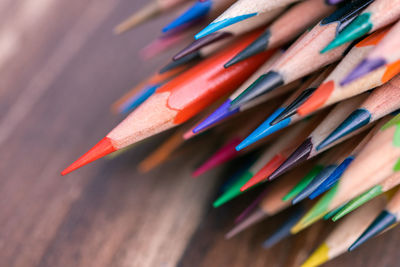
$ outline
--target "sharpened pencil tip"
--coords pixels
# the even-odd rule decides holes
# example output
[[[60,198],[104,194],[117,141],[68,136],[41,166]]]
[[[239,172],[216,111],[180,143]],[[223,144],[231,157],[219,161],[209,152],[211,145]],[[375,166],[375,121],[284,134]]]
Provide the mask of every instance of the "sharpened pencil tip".
[[[364,59],[361,63],[357,65],[357,67],[352,70],[349,75],[346,76],[340,83],[341,86],[344,86],[350,83],[355,80],[360,78],[365,75],[377,69],[386,64],[386,62],[383,58],[379,58],[377,59]]]
[[[371,14],[368,12],[362,14],[357,17],[338,34],[325,48],[321,50],[321,53],[325,53],[338,47],[346,43],[357,39],[368,33],[372,29],[373,25],[369,20]]]
[[[117,150],[113,145],[110,139],[106,137],[105,137],[91,149],[77,160],[64,170],[61,173],[63,176],[85,165]]]
[[[303,267],[313,267],[318,266],[324,263],[329,260],[329,250],[330,250],[327,244],[325,243],[324,243],[318,247],[316,251],[314,251],[310,257],[300,266]]]
[[[233,199],[241,194],[240,187],[252,177],[254,175],[248,170],[243,173],[240,176],[227,190],[223,192],[221,196],[218,197],[216,201],[214,201],[213,206],[216,208],[224,204]]]
[[[333,91],[335,87],[335,85],[334,81],[330,80],[330,81],[324,83],[318,87],[315,91],[303,104],[298,107],[297,112],[300,116],[304,116],[308,115],[324,105],[324,104],[330,96]]]
[[[247,218],[242,221],[231,230],[225,236],[226,239],[229,239],[233,237],[251,226],[259,222],[265,218],[267,217],[267,215],[264,211],[259,208],[258,208],[250,214]]]
[[[210,10],[212,5],[212,1],[200,2],[197,1],[186,11],[166,26],[162,29],[162,32],[165,33],[182,26],[200,19],[205,16],[207,15]]]
[[[183,57],[178,60],[174,61],[172,61],[162,68],[160,69],[159,73],[162,74],[173,69],[177,68],[186,64],[193,63],[197,61],[202,59],[202,57],[198,51],[196,51]]]
[[[378,216],[368,227],[361,235],[348,249],[348,251],[352,251],[368,240],[377,235],[394,224],[396,223],[396,217],[392,214],[386,210],[381,213]]]
[[[241,222],[249,216],[258,206],[264,198],[269,192],[269,190],[265,190],[253,201],[252,201],[250,205],[245,209],[235,218],[234,223],[237,224]]]
[[[263,242],[262,246],[266,249],[270,248],[281,241],[285,238],[291,235],[290,230],[299,220],[304,214],[305,212],[305,208],[301,206],[296,207],[290,216],[290,218],[281,225],[277,231],[273,233],[270,237]]]
[[[309,156],[313,148],[313,144],[312,143],[311,138],[307,138],[287,159],[287,160],[282,164],[269,176],[269,180],[272,180],[276,178],[282,174],[296,165],[297,165],[308,159]]]
[[[244,185],[239,190],[244,191],[254,186],[267,179],[270,174],[274,171],[284,162],[286,158],[279,154],[275,156],[263,167]]]
[[[189,54],[193,53],[200,50],[202,48],[229,37],[233,35],[227,32],[215,32],[217,33],[213,33],[201,38],[194,41],[192,43],[176,54],[173,58],[174,61],[178,60]]]
[[[207,160],[199,167],[195,170],[192,174],[193,177],[197,177],[214,168],[234,158],[238,155],[238,153],[235,149],[236,145],[242,140],[239,138],[234,138],[234,139],[230,141],[222,147],[219,149]]]
[[[272,121],[271,120],[271,125],[274,125],[278,123],[287,118],[291,117],[297,113],[297,109],[311,96],[316,89],[317,88],[309,88],[305,90],[291,103]]]
[[[211,23],[202,30],[197,34],[195,35],[195,39],[199,39],[205,36],[222,29],[226,27],[244,20],[254,16],[258,14],[256,13],[250,13],[252,14],[247,14],[231,18],[228,18],[220,21],[214,22]]]
[[[320,172],[320,173],[316,175],[304,189],[297,195],[296,195],[292,201],[293,206],[311,195],[325,180],[329,178],[329,177],[335,170],[337,166],[337,165],[333,164],[327,166],[323,169]]]
[[[236,55],[224,65],[225,68],[229,68],[229,67],[238,63],[252,56],[267,50],[268,48],[268,43],[271,35],[269,30],[267,30],[252,43]]]
[[[292,119],[288,118],[274,125],[271,125],[270,122],[277,116],[282,112],[283,108],[278,108],[275,112],[268,117],[265,121],[240,143],[236,148],[238,150],[244,149],[246,147],[272,134],[273,133],[278,131],[286,127],[290,124],[291,120]]]
[[[382,188],[380,185],[376,185],[378,186],[375,186],[358,196],[353,199],[346,204],[332,217],[332,221],[336,222],[336,221],[340,219],[349,213],[367,202],[376,197],[382,193]]]
[[[269,71],[268,73],[262,75],[252,84],[244,91],[237,97],[232,101],[230,109],[234,109],[239,107],[259,96],[269,92],[279,87],[280,86],[284,85],[284,81],[282,76],[278,73],[273,71]]]
[[[323,167],[322,165],[317,164],[301,179],[299,183],[294,186],[282,199],[283,201],[287,201],[291,199],[300,193],[316,176],[317,175],[322,171]]]
[[[239,109],[231,110],[229,110],[230,104],[231,101],[228,99],[211,114],[198,124],[193,130],[194,134],[204,130],[226,118],[231,116],[239,112]]]
[[[326,147],[345,136],[351,133],[365,125],[368,124],[371,118],[371,114],[368,110],[364,109],[357,109],[348,116],[337,128],[333,131],[317,146],[316,151],[320,150]]]
[[[324,182],[309,196],[310,199],[314,199],[318,196],[325,192],[335,185],[335,183],[336,183],[347,168],[350,165],[354,158],[353,156],[349,156],[340,164]]]

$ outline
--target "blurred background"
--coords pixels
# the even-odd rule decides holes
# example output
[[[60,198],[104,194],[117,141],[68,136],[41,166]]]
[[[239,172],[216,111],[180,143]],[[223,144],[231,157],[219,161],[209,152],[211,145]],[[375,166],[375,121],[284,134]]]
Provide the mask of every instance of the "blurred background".
[[[225,240],[224,235],[232,226],[233,219],[257,196],[258,190],[242,196],[220,208],[213,209],[211,204],[218,194],[219,188],[232,172],[231,165],[215,170],[194,180],[190,174],[196,165],[208,152],[205,145],[195,157],[190,150],[200,146],[195,141],[190,149],[184,149],[166,164],[146,174],[138,174],[137,163],[172,133],[170,131],[143,142],[114,159],[110,158],[97,161],[65,177],[59,175],[60,171],[99,140],[124,117],[109,112],[111,104],[136,84],[166,63],[173,54],[185,46],[188,42],[175,45],[172,49],[153,58],[139,57],[139,51],[158,36],[162,27],[180,12],[179,8],[173,12],[153,20],[121,35],[113,35],[112,28],[148,1],[142,0],[129,1],[113,0],[88,1],[76,0],[63,1],[49,0],[22,1],[0,0],[0,148],[0,266],[9,266],[255,266],[298,266],[324,238],[331,228],[329,223],[321,223],[283,241],[270,250],[263,249],[260,244],[289,215],[286,211],[242,233],[231,240]],[[398,266],[400,258],[397,248],[400,244],[400,231],[394,230],[352,252],[330,262],[325,266]]]

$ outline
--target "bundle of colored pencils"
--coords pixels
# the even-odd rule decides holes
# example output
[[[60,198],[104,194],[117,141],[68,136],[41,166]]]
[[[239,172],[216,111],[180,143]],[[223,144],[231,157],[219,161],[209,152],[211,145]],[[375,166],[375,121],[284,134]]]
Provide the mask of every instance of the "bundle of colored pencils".
[[[212,205],[217,207],[261,185],[266,190],[239,216],[234,227],[225,237],[230,238],[254,224],[295,204],[293,215],[262,245],[267,249],[291,234],[295,234],[321,219],[337,221],[343,217],[322,245],[304,262],[303,266],[317,266],[347,251],[351,251],[371,238],[394,226],[400,219],[400,115],[396,115],[400,105],[400,0],[208,0],[189,3],[186,10],[162,29],[163,34],[178,36],[185,33],[194,37],[172,60],[130,91],[112,106],[114,111],[129,115],[90,150],[61,173],[65,175],[93,161],[174,127],[176,131],[139,165],[139,171],[147,172],[165,162],[180,148],[188,144],[187,140],[208,134],[207,138],[214,138],[220,146],[193,172],[193,176],[199,176],[236,158],[239,163],[236,174],[223,186],[221,194]],[[115,28],[118,33],[126,31],[148,19],[182,4],[184,0],[156,0]]]

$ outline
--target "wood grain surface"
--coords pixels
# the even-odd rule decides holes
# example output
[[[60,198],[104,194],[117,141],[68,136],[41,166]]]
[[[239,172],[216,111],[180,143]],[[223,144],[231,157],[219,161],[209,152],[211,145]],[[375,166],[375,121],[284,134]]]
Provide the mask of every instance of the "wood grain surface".
[[[162,25],[171,20],[173,13],[155,20],[121,36],[114,36],[111,28],[147,1],[123,1],[119,0],[81,1],[32,0],[24,1],[1,0],[0,5],[0,126],[0,266],[189,266],[298,266],[329,232],[330,225],[321,223],[282,242],[270,250],[262,250],[261,243],[290,213],[284,212],[228,241],[222,236],[232,227],[233,219],[256,195],[248,194],[218,209],[212,209],[211,204],[217,195],[219,186],[229,176],[230,168],[220,169],[196,179],[189,177],[193,168],[209,151],[202,149],[198,156],[188,149],[162,167],[143,176],[136,171],[137,163],[160,143],[169,133],[163,134],[140,144],[117,158],[100,160],[65,177],[58,175],[61,170],[94,144],[123,118],[109,112],[111,103],[170,57],[173,51],[145,64],[136,55],[143,46],[157,36]],[[400,244],[400,231],[395,228],[353,252],[330,262],[325,266],[397,266],[400,258],[397,248]],[[195,142],[197,148],[206,146]]]

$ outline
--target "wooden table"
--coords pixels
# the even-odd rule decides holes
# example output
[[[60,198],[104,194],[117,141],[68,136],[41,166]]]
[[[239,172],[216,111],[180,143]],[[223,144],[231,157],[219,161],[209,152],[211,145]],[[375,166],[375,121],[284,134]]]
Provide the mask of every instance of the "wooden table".
[[[167,136],[162,135],[142,144],[113,160],[103,159],[65,177],[59,175],[60,171],[106,134],[122,117],[109,113],[110,104],[136,83],[166,61],[171,53],[144,64],[137,56],[137,51],[156,36],[162,24],[171,19],[171,15],[155,20],[125,35],[113,36],[111,27],[147,1],[121,1],[113,0],[89,1],[75,0],[63,1],[49,0],[23,1],[1,0],[0,5],[0,74],[0,176],[0,266],[177,266],[295,266],[302,262],[328,232],[329,226],[321,224],[288,239],[267,251],[260,247],[261,242],[288,214],[284,213],[261,224],[228,241],[222,237],[232,226],[233,219],[255,195],[244,196],[217,210],[211,208],[211,203],[218,193],[218,187],[227,176],[230,168],[219,169],[197,179],[190,178],[190,172],[202,156],[192,157],[182,154],[164,166],[145,175],[138,174],[136,164]],[[325,266],[396,266],[400,259],[397,248],[400,244],[400,232],[396,228],[353,252],[331,262]]]

